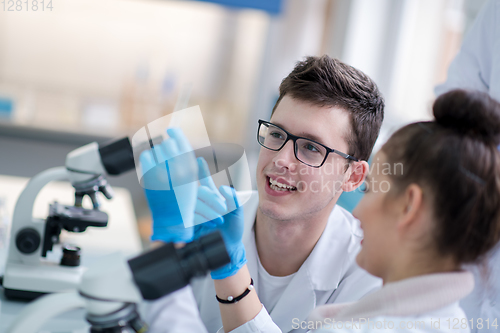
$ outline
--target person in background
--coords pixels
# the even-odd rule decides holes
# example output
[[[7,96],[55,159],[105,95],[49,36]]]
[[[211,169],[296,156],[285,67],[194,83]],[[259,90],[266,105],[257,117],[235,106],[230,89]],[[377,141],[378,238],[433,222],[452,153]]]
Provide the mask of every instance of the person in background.
[[[341,193],[354,190],[362,184],[368,171],[367,162],[378,134],[383,118],[384,101],[375,83],[361,71],[328,56],[309,57],[298,63],[280,85],[280,95],[273,110],[270,121],[260,121],[258,125],[258,142],[262,145],[257,166],[257,181],[258,197],[245,205],[244,224],[231,223],[243,217],[242,211],[237,209],[220,219],[222,233],[232,260],[230,264],[191,284],[203,322],[209,332],[217,332],[223,325],[214,287],[221,281],[247,274],[249,283],[251,274],[256,292],[250,293],[250,299],[258,294],[264,306],[256,302],[256,309],[265,317],[269,312],[271,320],[284,332],[303,332],[307,330],[293,328],[293,318],[304,320],[315,307],[324,304],[355,301],[381,287],[381,280],[370,275],[356,265],[355,258],[360,248],[362,233],[357,220],[348,212],[335,204]],[[166,191],[145,191],[153,219],[153,240],[166,241],[188,241],[209,230],[213,222],[198,224],[194,231],[183,229],[181,217],[167,206],[177,201]],[[212,209],[220,213],[228,208],[225,202],[208,208],[201,200],[223,195],[231,203],[232,191],[227,188],[218,193],[217,189],[201,186],[198,192],[195,221],[216,219]],[[168,320],[173,317],[179,322],[194,320],[185,313],[164,309],[164,303],[173,298],[168,298],[151,303],[150,312],[156,314],[148,320],[153,331],[168,331]],[[251,325],[259,325],[261,317],[253,315],[244,319]],[[187,146],[185,140],[176,140],[179,147]],[[275,141],[262,140],[271,134]],[[170,144],[165,148],[168,152],[174,145]],[[200,169],[207,167],[200,161]],[[186,297],[185,302],[190,302],[190,297]]]
[[[445,83],[436,86],[435,90],[436,96],[456,88],[471,89],[485,92],[500,102],[500,0],[488,0],[482,8],[474,22],[465,36],[461,47],[458,53],[450,65]]]
[[[500,139],[500,104],[485,93],[475,91],[453,90],[439,97],[433,105],[434,121],[412,123],[395,132],[377,154],[367,179],[367,187],[365,195],[352,214],[360,220],[364,235],[362,247],[356,258],[358,265],[369,273],[382,279],[385,286],[356,302],[344,304],[330,304],[317,307],[306,321],[294,317],[293,327],[323,332],[333,330],[337,332],[469,332],[469,326],[498,331],[500,324],[497,319],[491,322],[467,318],[458,303],[474,289],[473,273],[462,269],[463,264],[473,263],[487,255],[500,242],[500,154],[497,149]],[[248,332],[275,333],[281,332],[261,305],[257,294],[248,285],[250,273],[243,267],[237,274],[215,282],[217,296],[222,300],[245,291],[237,304],[221,302],[220,306],[225,332],[240,333]],[[212,228],[220,230],[235,242],[241,235],[235,231],[244,224],[237,211],[225,216],[223,224]],[[220,187],[225,202],[216,195],[198,196],[198,200],[211,207],[232,203],[235,196],[226,188]],[[212,184],[206,181],[198,192],[217,191]],[[196,208],[196,214],[208,215],[206,210]],[[245,320],[245,318],[259,318],[258,322]],[[274,140],[272,133],[266,140]],[[335,239],[330,239],[331,245],[335,245]]]
[[[487,93],[500,102],[500,0],[488,0],[484,6],[465,37],[459,52],[449,67],[447,79],[445,83],[438,85],[435,89],[436,96],[456,88],[476,89]],[[500,248],[493,251],[485,258],[484,262],[470,268],[474,273],[476,281],[476,286],[473,292],[460,303],[464,309],[469,319],[475,320],[480,319],[491,322],[496,319],[500,320]],[[472,332],[498,332],[492,328],[472,326]]]

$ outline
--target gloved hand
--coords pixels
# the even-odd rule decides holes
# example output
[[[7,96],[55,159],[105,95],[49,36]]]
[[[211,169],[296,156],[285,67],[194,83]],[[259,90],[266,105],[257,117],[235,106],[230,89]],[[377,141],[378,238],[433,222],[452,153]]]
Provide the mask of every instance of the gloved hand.
[[[166,242],[188,242],[192,240],[194,235],[193,220],[196,201],[198,168],[195,155],[191,146],[180,128],[168,128],[167,132],[170,138],[157,145],[151,150],[143,152],[140,157],[141,167],[144,173],[143,184],[147,201],[152,214],[153,224],[153,233],[151,237],[152,241],[158,240]]]
[[[198,158],[199,177],[201,186],[198,189],[198,194],[195,211],[195,238],[219,229],[223,238],[229,255],[231,259],[231,263],[211,272],[212,279],[222,279],[234,275],[247,262],[245,250],[242,240],[244,225],[243,207],[239,205],[235,190],[227,186],[222,186],[217,190],[212,178],[206,161],[202,158]]]

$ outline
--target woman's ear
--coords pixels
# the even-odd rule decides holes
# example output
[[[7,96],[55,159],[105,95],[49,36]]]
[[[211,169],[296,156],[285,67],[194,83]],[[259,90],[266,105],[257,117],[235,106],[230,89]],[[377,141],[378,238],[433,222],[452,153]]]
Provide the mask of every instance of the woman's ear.
[[[400,217],[398,220],[398,231],[406,231],[413,228],[418,221],[423,209],[423,192],[421,187],[416,184],[410,184],[405,191],[403,195],[400,200],[400,209],[399,211]]]
[[[369,164],[365,161],[359,161],[357,162],[353,162],[348,169],[346,173],[347,179],[343,184],[341,188],[344,192],[348,192],[352,191],[361,186],[367,175],[369,171]]]

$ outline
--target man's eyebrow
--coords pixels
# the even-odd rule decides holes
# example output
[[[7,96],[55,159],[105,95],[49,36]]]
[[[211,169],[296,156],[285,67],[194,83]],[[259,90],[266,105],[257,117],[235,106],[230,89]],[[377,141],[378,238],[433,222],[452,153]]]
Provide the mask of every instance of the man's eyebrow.
[[[310,139],[317,142],[322,143],[320,138],[317,136],[313,134],[304,132],[300,132],[298,136]]]
[[[290,133],[297,136],[306,138],[323,144],[320,137],[319,137],[314,134],[305,132],[301,132],[297,134],[295,133]],[[283,125],[278,122],[274,122],[272,123],[288,131]]]

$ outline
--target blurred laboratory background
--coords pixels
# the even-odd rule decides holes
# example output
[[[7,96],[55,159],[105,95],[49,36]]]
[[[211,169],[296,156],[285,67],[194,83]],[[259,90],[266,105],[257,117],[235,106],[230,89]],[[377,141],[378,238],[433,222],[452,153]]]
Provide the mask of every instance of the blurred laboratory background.
[[[244,146],[253,172],[259,149],[256,139],[257,118],[268,119],[278,95],[278,84],[304,56],[328,54],[364,71],[377,82],[386,100],[386,116],[380,143],[397,127],[412,121],[430,118],[434,86],[445,80],[448,66],[458,49],[465,33],[477,14],[484,0],[149,0],[52,0],[50,9],[12,11],[0,10],[0,175],[30,177],[50,167],[64,165],[67,152],[93,141],[102,142],[125,135],[131,136],[147,123],[185,107],[200,105],[211,142],[230,142]],[[146,202],[134,172],[122,176],[108,179],[113,186],[124,187],[130,191],[141,235],[148,241],[150,220]]]

